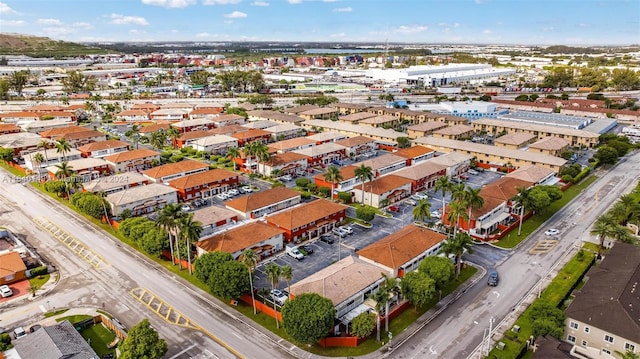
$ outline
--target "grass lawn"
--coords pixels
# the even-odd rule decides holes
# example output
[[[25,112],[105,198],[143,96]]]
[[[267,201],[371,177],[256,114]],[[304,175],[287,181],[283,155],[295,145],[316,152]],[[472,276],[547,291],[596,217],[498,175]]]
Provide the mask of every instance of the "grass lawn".
[[[60,322],[66,320],[73,324],[83,321],[83,320],[92,318],[92,316],[88,315],[71,315],[73,316],[69,316],[56,319],[56,322]]]
[[[115,349],[109,349],[108,344],[112,342],[116,337],[114,333],[109,330],[100,323],[97,323],[79,332],[82,336],[90,345],[95,352],[101,357],[105,354],[115,354]]]
[[[29,280],[30,284],[33,288],[34,286],[40,288],[49,280],[50,276],[51,275],[47,273],[47,274],[29,278]]]
[[[536,299],[532,305],[538,302],[545,302],[560,307],[561,302],[577,283],[579,279],[591,265],[593,259],[597,250],[597,245],[590,243],[585,243],[583,247],[584,258],[579,259],[577,254],[562,268],[558,274],[541,294],[540,298]],[[531,306],[516,320],[515,325],[520,326],[520,331],[516,333],[510,330],[506,332],[505,337],[499,340],[505,343],[506,347],[502,350],[494,349],[489,353],[489,358],[516,358],[523,348],[527,339],[533,334],[533,328],[531,320]]]
[[[25,173],[15,168],[3,161],[0,161],[0,166],[12,174],[19,177],[25,177],[26,175]]]
[[[599,177],[592,175],[576,185],[574,185],[569,188],[563,193],[563,197],[559,200],[551,203],[551,204],[544,213],[531,216],[531,217],[523,222],[521,234],[519,236],[516,228],[508,235],[495,244],[496,246],[504,248],[513,248],[526,238],[554,214],[568,203],[592,183]]]
[[[61,314],[62,314],[69,310],[69,308],[65,308],[67,309],[60,309],[55,311],[51,311],[44,313],[44,317],[47,318]]]

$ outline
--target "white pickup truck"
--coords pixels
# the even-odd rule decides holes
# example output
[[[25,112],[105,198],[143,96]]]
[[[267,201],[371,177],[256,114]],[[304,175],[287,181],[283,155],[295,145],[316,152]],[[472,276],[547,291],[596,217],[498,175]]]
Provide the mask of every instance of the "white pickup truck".
[[[290,244],[288,245],[287,245],[285,249],[287,254],[288,255],[298,260],[300,260],[304,259],[304,255],[300,252],[296,246]]]

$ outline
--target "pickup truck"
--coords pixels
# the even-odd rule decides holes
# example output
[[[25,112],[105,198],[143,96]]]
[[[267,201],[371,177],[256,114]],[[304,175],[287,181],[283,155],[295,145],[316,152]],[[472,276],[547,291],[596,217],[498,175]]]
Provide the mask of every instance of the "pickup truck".
[[[292,245],[287,245],[285,249],[287,254],[288,255],[295,259],[300,260],[304,259],[304,256],[299,250],[296,246]]]

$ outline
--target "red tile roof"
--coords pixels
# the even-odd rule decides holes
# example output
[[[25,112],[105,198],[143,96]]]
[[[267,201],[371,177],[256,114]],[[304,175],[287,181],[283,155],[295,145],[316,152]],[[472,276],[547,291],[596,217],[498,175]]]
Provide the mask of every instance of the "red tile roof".
[[[346,210],[347,206],[346,206],[321,199],[316,200],[288,210],[271,215],[267,217],[267,222],[278,226],[278,227],[291,230],[297,228],[315,221],[316,222],[341,211]]]
[[[78,150],[82,152],[90,152],[108,149],[115,148],[129,147],[129,143],[117,140],[107,140],[103,141],[93,142],[79,147]]]
[[[152,168],[141,173],[151,178],[159,179],[160,178],[184,172],[189,171],[208,168],[207,164],[200,162],[186,159],[182,161],[174,163],[171,163]]]
[[[203,172],[181,177],[177,179],[170,181],[169,185],[177,189],[183,189],[192,188],[196,186],[201,186],[216,182],[234,178],[235,177],[239,177],[237,173],[228,170],[222,169],[215,169]]]
[[[151,157],[159,156],[161,154],[158,152],[146,149],[134,149],[136,150],[127,151],[112,155],[104,157],[105,160],[114,163],[120,163],[129,161]]]

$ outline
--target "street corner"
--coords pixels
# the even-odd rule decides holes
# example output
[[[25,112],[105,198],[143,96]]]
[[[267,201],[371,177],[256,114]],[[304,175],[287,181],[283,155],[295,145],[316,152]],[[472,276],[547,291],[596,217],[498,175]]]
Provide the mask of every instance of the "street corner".
[[[15,300],[19,298],[22,299],[26,298],[30,293],[29,289],[30,287],[30,282],[26,279],[21,281],[9,284],[7,284],[13,293],[10,297],[0,297],[0,304]]]

